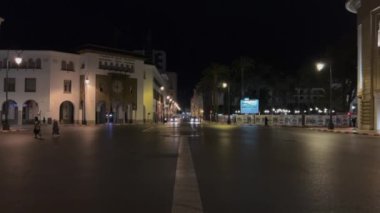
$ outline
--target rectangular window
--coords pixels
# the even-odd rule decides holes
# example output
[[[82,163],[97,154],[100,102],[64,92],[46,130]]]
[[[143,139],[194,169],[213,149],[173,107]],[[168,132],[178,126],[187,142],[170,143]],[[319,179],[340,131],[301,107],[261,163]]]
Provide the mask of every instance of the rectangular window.
[[[9,92],[15,92],[16,83],[15,78],[8,78],[8,82],[6,77],[5,79],[4,77],[4,92],[8,91]]]
[[[71,80],[64,80],[64,93],[71,93]]]
[[[36,92],[36,78],[25,78],[25,92]]]

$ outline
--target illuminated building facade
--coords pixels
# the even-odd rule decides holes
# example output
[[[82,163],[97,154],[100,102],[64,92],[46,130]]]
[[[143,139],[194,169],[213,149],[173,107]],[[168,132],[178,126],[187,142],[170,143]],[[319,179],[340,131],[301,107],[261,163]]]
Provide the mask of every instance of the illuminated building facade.
[[[6,112],[6,104],[8,104],[8,120],[11,125],[18,125],[32,123],[35,116],[48,122],[54,119],[58,120],[62,123],[75,124],[129,123],[142,122],[148,119],[148,113],[157,114],[156,110],[162,110],[157,107],[144,106],[147,104],[145,96],[149,97],[157,91],[161,97],[165,96],[163,91],[155,89],[144,91],[145,85],[150,83],[145,78],[148,72],[155,68],[144,63],[144,58],[140,55],[126,51],[95,46],[87,46],[77,53],[69,53],[54,51],[41,51],[29,50],[25,51],[7,50],[0,50],[0,92],[1,114],[3,119]],[[23,58],[22,64],[18,65],[12,60],[16,55]],[[164,87],[167,82],[158,74],[155,78]],[[5,92],[8,88],[8,102],[5,101]],[[8,73],[8,81],[6,81],[6,73]]]

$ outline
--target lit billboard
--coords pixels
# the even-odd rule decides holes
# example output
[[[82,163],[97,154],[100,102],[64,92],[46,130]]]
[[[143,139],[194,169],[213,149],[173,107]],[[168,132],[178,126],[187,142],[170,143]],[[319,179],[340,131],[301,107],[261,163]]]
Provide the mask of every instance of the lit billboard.
[[[241,114],[255,114],[259,113],[259,100],[255,99],[245,99],[240,101],[241,110]]]

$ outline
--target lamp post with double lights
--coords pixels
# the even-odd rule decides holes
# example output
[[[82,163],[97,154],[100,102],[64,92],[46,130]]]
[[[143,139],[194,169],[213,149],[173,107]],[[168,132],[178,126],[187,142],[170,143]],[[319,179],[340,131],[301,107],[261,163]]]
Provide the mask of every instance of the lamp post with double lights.
[[[230,111],[230,85],[228,83],[224,82],[222,84],[223,88],[227,88],[227,94],[228,92],[227,97],[227,98],[228,104],[227,102],[228,109],[228,113],[227,124],[231,124]]]
[[[332,66],[330,62],[329,65],[329,98],[329,118],[328,129],[334,129],[334,126],[332,118]],[[320,62],[316,64],[316,67],[318,71],[319,71],[323,70],[326,65],[325,63]]]
[[[5,120],[4,118],[2,129],[5,130],[10,130],[10,127],[8,119],[9,109],[8,90],[9,92],[9,79],[8,75],[10,67],[9,55],[9,51],[8,50],[8,55],[6,59],[6,70],[5,85],[5,93],[6,97],[5,106]],[[18,55],[13,59],[18,67],[22,62],[22,58]]]

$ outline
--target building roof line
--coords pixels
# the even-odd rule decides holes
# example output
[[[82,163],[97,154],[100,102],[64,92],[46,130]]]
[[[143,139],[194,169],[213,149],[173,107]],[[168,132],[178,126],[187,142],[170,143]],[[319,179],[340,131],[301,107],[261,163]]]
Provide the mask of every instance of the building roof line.
[[[88,52],[102,53],[106,53],[107,54],[112,53],[117,55],[126,56],[131,56],[135,58],[141,59],[145,59],[145,57],[143,55],[135,53],[135,52],[109,47],[99,45],[91,44],[85,44],[79,48],[80,50],[78,51],[80,54]]]

